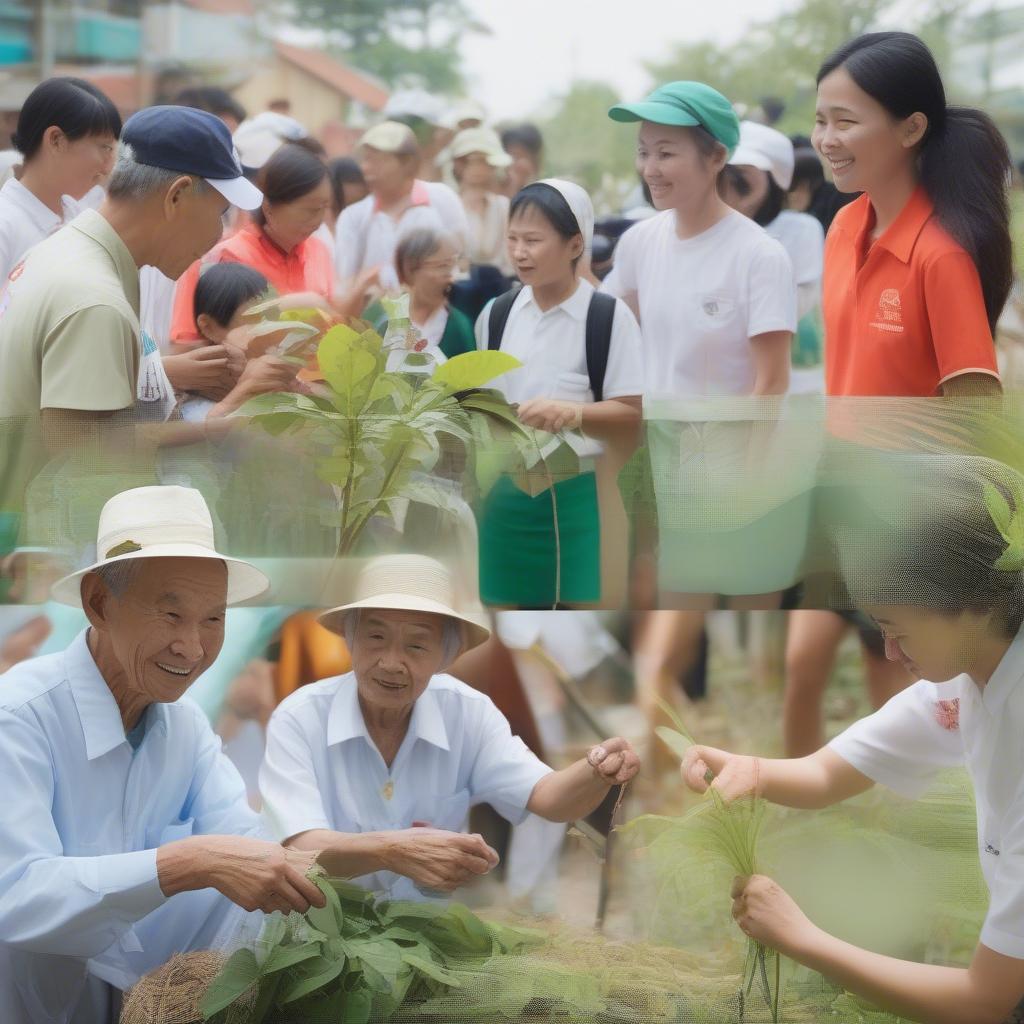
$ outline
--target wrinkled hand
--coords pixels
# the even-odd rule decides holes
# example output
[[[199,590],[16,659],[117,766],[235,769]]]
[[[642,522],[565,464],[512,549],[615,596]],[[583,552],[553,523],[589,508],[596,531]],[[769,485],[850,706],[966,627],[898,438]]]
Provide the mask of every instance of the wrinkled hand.
[[[164,366],[175,390],[195,393],[214,401],[221,401],[237,383],[244,364],[244,356],[224,345],[208,345],[198,347],[179,355],[165,357]]]
[[[486,874],[499,863],[498,854],[477,834],[466,834],[417,825],[409,829],[397,831],[389,835],[385,860],[388,869],[409,878],[421,887],[442,892],[450,892],[477,876]]]
[[[756,941],[786,955],[791,955],[811,942],[815,927],[785,890],[770,878],[762,875],[739,876],[734,880],[731,892],[733,901],[732,916],[744,933]]]
[[[689,788],[699,793],[705,793],[710,786],[706,776],[709,770],[713,774],[713,786],[727,802],[748,795],[760,795],[759,784],[759,763],[756,757],[734,754],[711,747],[696,745],[686,750],[681,767],[681,773],[683,780]]]
[[[541,398],[534,398],[519,404],[517,414],[520,421],[526,425],[551,433],[556,433],[564,429],[579,429],[582,423],[583,405],[579,403]]]
[[[590,750],[587,759],[595,774],[609,786],[628,783],[636,776],[640,769],[640,760],[629,741],[620,737],[616,737],[604,741]]]
[[[243,836],[196,836],[165,845],[158,850],[157,865],[162,888],[167,895],[190,888],[213,887],[246,911],[260,910],[266,913],[295,911],[303,914],[312,906],[323,907],[326,901],[320,889],[305,876],[316,861],[319,852],[287,849],[279,844]],[[170,880],[170,892],[164,880],[178,877],[183,873],[190,875],[193,884],[175,887]],[[191,864],[191,870],[178,866],[183,857]],[[195,878],[203,884],[196,886]]]

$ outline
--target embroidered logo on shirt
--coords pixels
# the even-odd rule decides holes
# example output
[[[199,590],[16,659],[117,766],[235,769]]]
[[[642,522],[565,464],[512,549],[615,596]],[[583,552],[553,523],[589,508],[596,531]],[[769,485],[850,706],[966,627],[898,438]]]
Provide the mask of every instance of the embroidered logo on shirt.
[[[876,321],[872,322],[870,326],[877,329],[894,333],[901,333],[905,330],[902,322],[901,301],[898,290],[889,288],[882,291],[876,316]]]
[[[960,698],[953,699],[941,700],[936,701],[935,716],[936,720],[941,727],[948,731],[957,731],[959,727]]]
[[[993,846],[993,845],[989,843],[984,847],[984,852],[996,856],[1000,856],[1000,851]]]

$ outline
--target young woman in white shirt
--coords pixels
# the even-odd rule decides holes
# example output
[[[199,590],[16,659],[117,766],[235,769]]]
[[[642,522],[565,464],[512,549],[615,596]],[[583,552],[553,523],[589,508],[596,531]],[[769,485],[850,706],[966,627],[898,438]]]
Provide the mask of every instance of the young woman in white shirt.
[[[843,988],[900,1017],[937,1024],[1007,1024],[1024,1020],[1024,682],[1024,478],[1003,464],[981,457],[923,456],[895,463],[885,494],[897,496],[878,523],[851,523],[840,532],[840,559],[850,567],[854,597],[883,630],[887,655],[920,679],[812,755],[794,759],[766,759],[697,746],[688,750],[682,766],[684,781],[697,792],[707,789],[706,772],[727,801],[751,793],[784,806],[814,809],[842,801],[880,783],[910,799],[920,797],[942,768],[967,767],[976,797],[979,858],[991,901],[968,967],[916,963],[857,948],[817,927],[778,884],[762,875],[735,879],[733,916],[745,934],[831,979]]]
[[[12,145],[22,154],[21,173],[5,182],[0,192],[0,282],[5,280],[29,249],[78,214],[78,202],[105,179],[112,169],[122,121],[113,102],[94,85],[78,78],[58,77],[45,80],[29,94],[20,112]]]
[[[586,324],[595,289],[577,271],[592,242],[594,215],[591,199],[580,186],[557,178],[526,186],[511,202],[508,238],[509,255],[522,285],[508,313],[499,348],[519,359],[523,365],[496,378],[495,385],[515,405],[522,424],[551,433],[567,432],[580,463],[579,471],[532,496],[504,475],[485,497],[480,513],[480,584],[482,600],[494,605],[539,608],[560,604],[587,604],[612,599],[607,586],[609,565],[601,565],[611,521],[624,525],[621,509],[615,514],[613,488],[602,487],[595,472],[599,457],[630,446],[640,415],[643,374],[639,328],[627,305],[615,301],[601,400],[596,402],[586,354]],[[483,310],[475,325],[478,348],[490,348],[491,302]],[[598,506],[598,489],[612,500]]]

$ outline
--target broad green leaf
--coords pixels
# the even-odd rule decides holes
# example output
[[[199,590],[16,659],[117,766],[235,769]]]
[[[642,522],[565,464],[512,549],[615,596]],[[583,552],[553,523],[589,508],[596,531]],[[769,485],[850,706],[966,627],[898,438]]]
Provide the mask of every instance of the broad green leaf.
[[[685,736],[678,732],[665,726],[658,726],[655,730],[656,735],[663,741],[676,756],[682,759],[689,748],[693,744]]]
[[[520,361],[507,353],[499,351],[478,351],[466,353],[456,356],[442,364],[435,370],[431,378],[434,383],[440,385],[446,394],[454,393],[482,387],[498,376],[522,365]]]
[[[461,987],[459,980],[450,972],[433,961],[406,951],[402,956],[403,961],[411,966],[421,973],[434,980],[450,987],[457,988]]]
[[[373,1005],[373,994],[365,988],[360,988],[345,995],[342,1005],[342,1015],[340,1019],[340,1024],[365,1024],[369,1021]]]
[[[289,930],[288,922],[282,914],[276,913],[267,916],[255,945],[255,954],[258,966],[262,969],[268,957],[285,939]]]
[[[262,974],[267,974],[286,969],[321,954],[322,942],[310,941],[298,945],[286,946],[280,946],[272,952],[262,965]]]
[[[320,955],[297,965],[289,976],[278,1001],[282,1005],[298,1000],[319,990],[339,976],[345,968],[346,962],[345,958],[333,959]]]
[[[253,951],[243,948],[236,951],[230,958],[204,994],[200,1007],[204,1021],[233,1003],[241,996],[250,990],[259,977],[259,968]]]
[[[320,889],[324,894],[327,902],[324,908],[310,907],[306,914],[306,918],[312,926],[332,938],[340,936],[343,923],[342,907],[336,892],[323,876],[318,874],[311,874],[310,878]]]

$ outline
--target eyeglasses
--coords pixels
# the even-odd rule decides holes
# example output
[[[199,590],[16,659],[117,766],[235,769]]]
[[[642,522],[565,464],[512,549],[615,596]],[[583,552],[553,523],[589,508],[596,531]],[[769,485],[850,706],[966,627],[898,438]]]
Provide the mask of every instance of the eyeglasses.
[[[442,272],[454,272],[458,265],[458,258],[432,261],[428,260],[421,264],[422,268]]]

